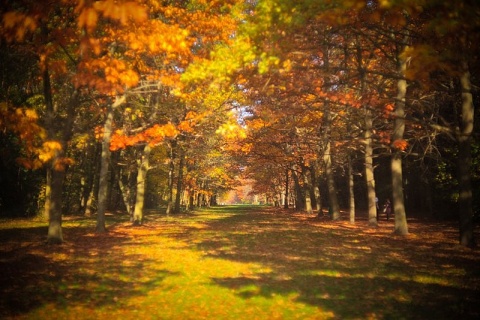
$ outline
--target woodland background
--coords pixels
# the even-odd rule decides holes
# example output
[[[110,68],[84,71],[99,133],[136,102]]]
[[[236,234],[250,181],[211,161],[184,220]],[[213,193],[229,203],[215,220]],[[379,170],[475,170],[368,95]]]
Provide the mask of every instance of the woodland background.
[[[474,221],[480,207],[480,149],[478,124],[480,6],[477,0],[452,1],[430,0],[248,1],[158,1],[150,0],[128,1],[21,0],[4,2],[0,10],[0,217],[44,216],[48,221],[48,241],[62,243],[62,215],[97,215],[96,232],[105,232],[105,212],[129,212],[133,223],[142,224],[145,209],[163,209],[168,215],[196,207],[239,201],[270,203],[340,219],[340,208],[346,208],[353,224],[358,210],[367,211],[370,225],[377,225],[376,201],[392,200],[395,233],[408,234],[407,216],[459,220],[459,242],[465,246],[474,246]]]

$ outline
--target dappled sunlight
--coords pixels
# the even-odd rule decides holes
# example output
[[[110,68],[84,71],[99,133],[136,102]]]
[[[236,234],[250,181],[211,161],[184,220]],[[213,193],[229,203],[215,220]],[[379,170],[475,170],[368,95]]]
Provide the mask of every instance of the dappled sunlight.
[[[415,236],[401,237],[393,236],[390,224],[380,224],[378,228],[369,228],[362,222],[352,226],[346,221],[321,220],[299,214],[280,213],[268,207],[215,207],[177,216],[152,213],[146,216],[146,223],[137,227],[111,216],[109,232],[105,234],[93,234],[94,221],[73,219],[65,225],[66,243],[53,247],[43,243],[40,238],[45,228],[27,224],[27,228],[11,229],[3,224],[2,271],[3,297],[7,297],[0,305],[1,314],[29,318],[68,318],[74,315],[78,319],[104,318],[229,319],[292,319],[438,317],[470,316],[478,314],[480,275],[477,268],[480,258],[473,252],[456,247],[449,224],[414,223],[411,229]]]

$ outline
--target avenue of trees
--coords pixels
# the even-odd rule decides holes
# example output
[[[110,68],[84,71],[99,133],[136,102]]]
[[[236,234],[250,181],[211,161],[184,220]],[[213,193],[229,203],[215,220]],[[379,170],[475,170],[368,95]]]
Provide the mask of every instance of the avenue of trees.
[[[0,217],[44,215],[49,222],[48,241],[62,242],[62,214],[97,215],[97,232],[105,232],[105,211],[128,211],[134,224],[142,224],[145,209],[165,208],[168,215],[198,206],[217,204],[219,197],[248,180],[257,199],[276,205],[322,214],[322,208],[334,219],[340,219],[340,208],[348,209],[353,224],[358,210],[367,210],[369,225],[377,225],[377,204],[391,199],[395,234],[408,235],[407,217],[412,215],[459,220],[459,243],[474,247],[474,217],[480,206],[480,147],[478,123],[478,91],[480,24],[480,5],[475,0],[453,1],[429,0],[387,0],[289,1],[285,0],[97,1],[23,1],[8,1],[0,10],[0,138],[1,168]]]

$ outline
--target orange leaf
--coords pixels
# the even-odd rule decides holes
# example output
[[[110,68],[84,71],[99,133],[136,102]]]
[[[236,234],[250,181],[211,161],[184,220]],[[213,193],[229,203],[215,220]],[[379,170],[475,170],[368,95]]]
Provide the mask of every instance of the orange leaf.
[[[406,140],[402,139],[397,139],[399,140],[395,140],[392,144],[392,147],[398,150],[404,151],[407,147],[408,146],[408,142]]]

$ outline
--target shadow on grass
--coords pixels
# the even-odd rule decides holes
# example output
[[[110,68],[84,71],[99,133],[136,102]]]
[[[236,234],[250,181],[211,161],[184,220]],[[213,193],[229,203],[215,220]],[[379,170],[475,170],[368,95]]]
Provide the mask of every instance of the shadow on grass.
[[[411,228],[419,234],[406,238],[391,235],[393,225],[384,225],[376,229],[368,228],[365,221],[363,225],[352,226],[344,222],[318,221],[312,218],[302,219],[294,215],[257,207],[251,208],[232,207],[210,209],[209,212],[233,213],[223,219],[208,222],[207,233],[201,230],[192,230],[193,234],[184,235],[184,239],[196,239],[195,245],[211,257],[240,262],[258,263],[268,267],[272,272],[213,279],[216,284],[234,290],[240,298],[250,299],[258,296],[268,298],[277,295],[296,295],[296,300],[326,310],[330,310],[339,318],[366,318],[371,317],[393,319],[401,318],[416,319],[453,318],[474,319],[480,317],[480,275],[478,271],[479,256],[453,244],[451,237],[456,238],[451,225],[438,225],[434,228],[426,223],[413,223]]]
[[[353,227],[345,222],[333,222],[312,216],[255,206],[219,206],[184,214],[167,216],[154,211],[146,215],[146,225],[134,227],[128,223],[128,216],[107,216],[109,225],[115,225],[108,234],[98,235],[93,233],[94,219],[71,219],[64,228],[66,242],[58,247],[44,244],[47,227],[30,227],[18,228],[2,226],[0,233],[0,318],[38,315],[37,310],[66,310],[65,314],[74,314],[79,306],[82,311],[96,309],[106,310],[105,315],[114,310],[124,311],[140,302],[149,307],[158,302],[157,291],[167,291],[168,307],[183,308],[182,304],[171,297],[178,297],[184,286],[216,293],[215,289],[228,289],[229,298],[235,295],[255,308],[263,308],[257,300],[270,299],[284,303],[295,302],[291,309],[302,308],[301,303],[331,312],[338,318],[430,319],[435,318],[477,318],[480,314],[480,281],[478,252],[456,247],[456,233],[450,224],[430,224],[413,221],[409,226],[413,234],[406,238],[392,236],[393,222],[382,222],[378,228],[368,228],[363,220]],[[175,263],[188,267],[201,265],[205,268],[243,268],[245,262],[255,267],[208,273],[199,267],[186,277]],[[216,300],[204,302],[215,306]],[[149,299],[134,299],[149,295]],[[183,261],[181,254],[188,255]],[[168,287],[174,283],[174,290]]]
[[[127,255],[121,250],[130,245],[132,240],[128,234],[113,232],[103,235],[93,235],[91,225],[85,226],[81,223],[74,227],[64,227],[64,233],[68,234],[68,240],[60,245],[49,245],[45,243],[46,227],[21,228],[2,229],[0,235],[1,246],[0,251],[0,318],[14,317],[31,312],[35,309],[50,304],[56,309],[66,309],[76,305],[94,308],[105,306],[114,308],[121,305],[124,298],[144,295],[154,287],[158,286],[169,273],[169,271],[160,269],[150,270],[155,275],[144,280],[145,266],[149,261],[132,253]]]

